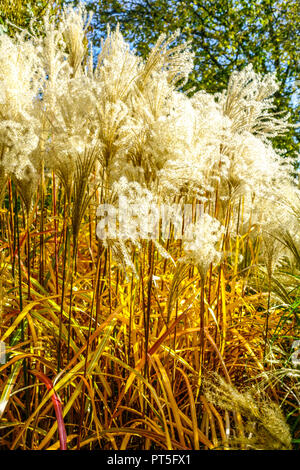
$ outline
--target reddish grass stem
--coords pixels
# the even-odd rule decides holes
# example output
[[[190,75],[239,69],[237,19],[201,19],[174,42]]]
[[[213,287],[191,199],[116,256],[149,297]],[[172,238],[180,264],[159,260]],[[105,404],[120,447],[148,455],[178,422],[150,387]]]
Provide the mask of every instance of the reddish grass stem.
[[[51,398],[54,408],[57,421],[58,431],[60,443],[60,450],[67,450],[67,436],[63,418],[62,405],[60,400],[54,390],[53,384],[51,380],[41,372],[30,370],[29,372],[39,378],[46,386],[49,391],[53,391]]]

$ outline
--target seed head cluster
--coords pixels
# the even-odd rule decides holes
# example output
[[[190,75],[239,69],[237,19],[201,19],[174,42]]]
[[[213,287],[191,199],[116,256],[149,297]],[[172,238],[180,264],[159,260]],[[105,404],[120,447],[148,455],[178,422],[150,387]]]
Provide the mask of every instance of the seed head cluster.
[[[232,210],[231,227],[237,227],[235,208],[243,203],[243,221],[239,221],[238,231],[253,221],[258,228],[267,220],[278,225],[287,224],[297,232],[299,220],[292,211],[285,211],[284,220],[275,220],[281,211],[284,194],[289,194],[288,206],[294,206],[300,192],[291,178],[292,166],[272,145],[272,137],[284,133],[288,127],[288,117],[273,113],[273,96],[279,87],[274,74],[260,75],[254,72],[252,65],[232,74],[226,90],[215,95],[200,91],[189,97],[181,89],[193,67],[193,54],[189,43],[178,44],[178,33],[168,38],[164,34],[160,37],[146,60],[142,60],[125,41],[118,27],[113,31],[108,27],[106,40],[102,40],[99,56],[94,58],[92,45],[87,41],[87,32],[91,19],[81,4],[77,9],[65,8],[58,24],[47,12],[44,19],[44,32],[38,37],[26,31],[11,39],[5,34],[0,35],[0,181],[3,186],[8,176],[16,180],[28,208],[32,203],[34,186],[42,170],[56,173],[64,186],[69,202],[78,190],[74,182],[84,176],[85,180],[80,188],[87,187],[92,179],[101,189],[101,203],[114,203],[117,188],[130,192],[134,186],[158,203],[189,203],[194,197],[201,206],[200,217],[189,229],[193,236],[183,246],[189,259],[202,266],[202,272],[206,271],[208,264],[220,261],[220,256],[216,246],[223,234],[222,226],[228,204]],[[217,194],[220,207],[218,211],[213,209]],[[142,199],[137,217],[143,218]]]

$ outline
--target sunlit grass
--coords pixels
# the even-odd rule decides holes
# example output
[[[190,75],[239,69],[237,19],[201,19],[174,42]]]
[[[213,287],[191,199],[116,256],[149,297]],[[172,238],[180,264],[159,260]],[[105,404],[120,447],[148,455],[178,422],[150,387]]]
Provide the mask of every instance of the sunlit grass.
[[[94,211],[96,192],[87,207],[78,235],[76,269],[72,260],[73,242],[64,243],[68,223],[63,216],[63,192],[56,188],[57,208],[53,218],[53,179],[47,178],[43,234],[39,231],[41,214],[39,199],[30,216],[30,251],[28,256],[28,230],[22,202],[18,198],[18,215],[14,202],[9,204],[8,192],[1,213],[1,339],[7,346],[7,362],[1,366],[1,447],[12,449],[59,449],[56,417],[50,398],[52,392],[45,389],[40,379],[40,373],[53,382],[55,391],[61,402],[67,436],[68,448],[109,449],[185,449],[244,448],[252,443],[247,439],[248,419],[240,409],[224,410],[207,398],[205,392],[210,373],[215,372],[240,389],[254,384],[289,414],[289,422],[294,423],[299,405],[293,377],[289,374],[275,380],[272,375],[274,364],[263,355],[270,350],[271,343],[287,353],[297,335],[297,303],[289,310],[288,306],[268,307],[268,291],[261,290],[256,279],[259,274],[255,247],[248,234],[224,241],[223,252],[230,252],[219,265],[210,269],[203,284],[196,269],[187,269],[173,289],[175,269],[172,261],[161,257],[149,242],[144,241],[140,250],[133,254],[139,277],[126,276],[95,236],[96,219],[88,216]],[[174,239],[168,242],[168,250],[176,261],[180,255],[180,242]],[[250,251],[247,268],[240,260],[246,249]],[[41,248],[44,252],[44,273],[40,283]],[[265,338],[265,324],[269,308],[268,338]],[[273,447],[285,447],[273,438]],[[249,288],[249,277],[258,287]],[[277,352],[277,361],[283,360]],[[203,316],[201,329],[200,309]]]
[[[274,113],[274,94],[281,91],[274,74],[257,75],[251,64],[231,76],[226,91],[215,96],[201,91],[188,96],[181,90],[193,68],[193,52],[189,43],[180,43],[177,35],[161,35],[145,61],[134,53],[118,29],[108,30],[96,62],[86,36],[90,19],[83,5],[63,9],[58,21],[45,12],[41,34],[34,37],[25,31],[12,38],[0,35],[0,420],[0,449],[112,449],[116,450],[157,449],[287,449],[299,447],[299,360],[298,356],[300,253],[299,245],[300,193],[287,155],[272,147],[272,137],[284,134],[290,128],[289,117]],[[103,234],[100,221],[103,205],[119,212],[118,225]],[[171,210],[168,216],[158,215],[155,237],[148,224],[165,205]],[[120,200],[127,201],[120,222]]]

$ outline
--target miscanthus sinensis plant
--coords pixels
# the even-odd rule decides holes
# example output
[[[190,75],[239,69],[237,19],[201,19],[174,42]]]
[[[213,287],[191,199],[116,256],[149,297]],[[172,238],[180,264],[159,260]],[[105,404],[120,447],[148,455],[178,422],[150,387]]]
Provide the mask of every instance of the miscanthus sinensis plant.
[[[272,236],[284,226],[289,226],[295,234],[300,224],[292,210],[283,210],[283,199],[288,192],[290,200],[285,206],[291,207],[299,192],[290,176],[292,172],[290,162],[273,148],[271,138],[284,132],[288,126],[288,116],[280,116],[273,112],[273,95],[279,87],[274,74],[258,75],[250,65],[240,72],[234,72],[224,93],[213,95],[200,91],[189,97],[180,90],[193,67],[193,53],[188,43],[177,44],[177,33],[169,38],[162,34],[147,60],[142,60],[126,43],[119,29],[112,31],[109,27],[98,57],[94,59],[92,44],[88,45],[87,32],[91,20],[82,4],[78,9],[65,8],[58,22],[46,13],[42,35],[37,37],[29,31],[17,33],[13,40],[2,34],[0,38],[0,173],[2,187],[8,175],[16,182],[28,212],[31,206],[34,190],[41,175],[55,173],[63,184],[75,239],[90,196],[98,188],[100,204],[116,204],[116,194],[124,194],[135,186],[140,189],[133,197],[140,198],[140,207],[134,218],[142,228],[149,210],[149,199],[158,205],[163,203],[184,205],[193,201],[201,207],[199,220],[193,220],[186,233],[193,233],[193,239],[183,243],[186,258],[201,267],[202,278],[211,264],[221,260],[215,247],[224,235],[223,225],[227,225],[227,233],[242,234],[250,225],[255,233],[260,233],[269,252],[279,242]],[[129,260],[128,244],[138,242],[128,222],[128,238],[109,235],[104,237],[117,247],[121,258]],[[147,238],[143,230],[137,237]]]
[[[142,303],[143,314],[137,323],[144,328],[145,348],[139,362],[136,350],[132,352],[137,369],[143,366],[148,381],[151,375],[145,359],[154,349],[147,349],[152,328],[171,333],[179,324],[178,310],[187,304],[182,316],[189,310],[187,295],[200,300],[200,312],[192,317],[189,332],[200,332],[200,350],[194,339],[189,346],[194,355],[182,361],[196,377],[196,400],[202,396],[207,343],[216,351],[226,376],[228,372],[222,358],[228,346],[227,333],[226,294],[245,296],[265,289],[269,298],[263,326],[265,345],[269,338],[272,301],[279,298],[287,304],[295,295],[300,270],[299,209],[300,194],[290,160],[272,146],[272,138],[285,132],[289,125],[287,115],[277,115],[273,109],[273,94],[280,89],[274,74],[258,75],[251,65],[233,73],[225,90],[215,95],[202,91],[187,94],[181,90],[193,68],[193,52],[189,43],[180,43],[178,33],[168,37],[162,34],[145,61],[127,44],[118,28],[109,28],[96,58],[88,36],[91,19],[82,4],[76,9],[66,7],[58,19],[46,13],[39,36],[29,31],[17,32],[13,39],[4,34],[0,34],[0,197],[8,189],[6,201],[10,211],[8,233],[13,277],[16,272],[16,252],[18,256],[20,306],[22,311],[22,269],[27,270],[28,300],[31,301],[31,270],[35,266],[36,249],[39,254],[38,268],[40,285],[45,289],[50,280],[55,286],[59,312],[56,357],[58,375],[75,350],[72,327],[80,329],[76,319],[85,308],[88,296],[74,309],[74,294],[77,280],[84,289],[90,280],[85,267],[92,265],[91,312],[88,328],[80,333],[80,341],[88,335],[84,376],[93,371],[98,359],[89,363],[89,340],[93,327],[97,328],[102,314],[100,305],[103,301],[110,316],[120,301],[128,298],[125,294],[131,274],[129,315],[126,325],[130,341],[135,333],[133,298]],[[21,264],[20,254],[24,240],[19,237],[18,195],[22,200],[26,213],[26,269]],[[47,276],[44,271],[47,255],[45,234],[54,223],[54,254]],[[155,298],[164,323],[151,319],[153,286],[158,287],[158,280],[163,292]],[[245,443],[237,412],[244,399],[237,391],[233,412],[239,429],[240,441]],[[32,223],[39,232],[39,247],[30,248]],[[88,239],[90,259],[81,264],[83,239]],[[181,344],[177,352],[174,332],[174,351],[165,345],[173,358],[187,349]],[[238,302],[230,302],[233,332],[236,325],[234,306]],[[89,235],[80,239],[82,223],[89,226]],[[52,194],[52,218],[49,223],[49,186]],[[157,357],[152,364],[156,371],[164,371]],[[159,277],[155,270],[159,256],[163,261]],[[109,211],[107,228],[102,222],[106,207]],[[253,402],[251,421],[258,414]],[[209,332],[211,327],[217,328],[214,340]],[[111,393],[105,379],[105,395]],[[221,400],[213,390],[216,405]],[[185,440],[179,432],[182,449]],[[80,268],[85,272],[79,282]],[[228,397],[225,409],[231,409]],[[229,396],[233,389],[224,389]]]
[[[287,127],[287,116],[279,117],[272,112],[272,96],[279,86],[271,73],[263,77],[255,73],[251,65],[232,75],[227,90],[215,96],[200,91],[189,98],[179,90],[193,68],[193,55],[188,44],[173,46],[176,35],[168,39],[164,36],[160,38],[146,61],[138,57],[125,42],[119,30],[108,31],[96,61],[86,39],[86,32],[90,21],[82,5],[77,10],[65,9],[58,23],[46,15],[44,21],[44,33],[38,38],[27,32],[18,35],[12,40],[2,33],[1,38],[1,164],[2,172],[25,178],[25,166],[30,165],[32,170],[39,171],[41,159],[45,162],[47,171],[53,170],[60,176],[70,197],[77,158],[95,149],[97,165],[96,177],[103,186],[103,197],[109,202],[112,185],[124,176],[167,198],[170,194],[190,197],[194,193],[205,201],[211,199],[217,187],[222,198],[230,198],[237,187],[244,193],[259,195],[289,179],[289,169],[283,167],[284,161],[272,147],[270,138],[283,132]]]
[[[148,191],[144,209],[141,196],[139,213],[133,217],[141,228],[149,211],[149,197],[158,205],[163,203],[184,205],[194,200],[201,208],[202,221],[193,220],[194,241],[182,244],[187,258],[199,259],[202,275],[217,258],[215,247],[224,234],[223,229],[215,230],[213,238],[206,222],[210,218],[209,226],[222,227],[226,220],[227,232],[248,230],[250,223],[264,238],[265,227],[289,225],[297,233],[298,223],[291,211],[281,211],[281,200],[287,189],[294,199],[297,190],[291,178],[291,165],[272,146],[271,138],[284,132],[288,125],[288,116],[279,116],[272,111],[274,94],[279,87],[274,74],[258,75],[250,65],[240,72],[234,72],[224,93],[213,95],[200,91],[189,97],[180,90],[193,67],[193,54],[189,44],[176,44],[177,33],[169,38],[162,34],[145,62],[126,43],[118,28],[113,32],[109,27],[98,57],[94,58],[92,45],[87,43],[87,30],[91,20],[82,4],[78,9],[65,8],[58,22],[45,14],[43,32],[38,38],[26,30],[12,39],[3,34],[0,38],[1,82],[1,180],[3,185],[7,176],[13,177],[29,211],[39,175],[55,172],[64,186],[73,233],[77,236],[82,218],[93,191],[99,188],[100,204],[115,204],[117,186],[126,192],[124,181],[139,187],[141,192]],[[106,235],[124,265],[131,266],[128,244],[135,244],[128,219],[128,238]],[[241,205],[243,209],[243,221],[240,216]]]

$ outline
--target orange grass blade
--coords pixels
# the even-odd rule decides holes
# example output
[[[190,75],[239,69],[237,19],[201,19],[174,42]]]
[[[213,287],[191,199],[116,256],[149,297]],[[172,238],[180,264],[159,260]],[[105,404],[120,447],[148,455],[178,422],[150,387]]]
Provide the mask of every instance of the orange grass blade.
[[[197,420],[196,407],[191,386],[188,378],[184,371],[182,369],[178,369],[178,370],[182,375],[185,381],[187,388],[189,397],[191,413],[192,422],[193,426],[194,444],[195,450],[200,450],[199,442],[200,438]]]
[[[187,446],[186,445],[184,437],[184,432],[179,413],[179,410],[174,396],[169,378],[167,373],[160,360],[158,355],[154,354],[153,357],[158,367],[158,370],[161,376],[161,382],[165,390],[169,400],[170,407],[172,411],[175,420],[180,442],[183,447]]]
[[[53,384],[51,380],[42,373],[37,371],[30,370],[29,372],[39,378],[46,386],[49,391],[53,391],[51,398],[55,411],[57,421],[59,438],[60,442],[60,450],[67,450],[67,437],[63,418],[62,407],[61,403],[53,388]]]

